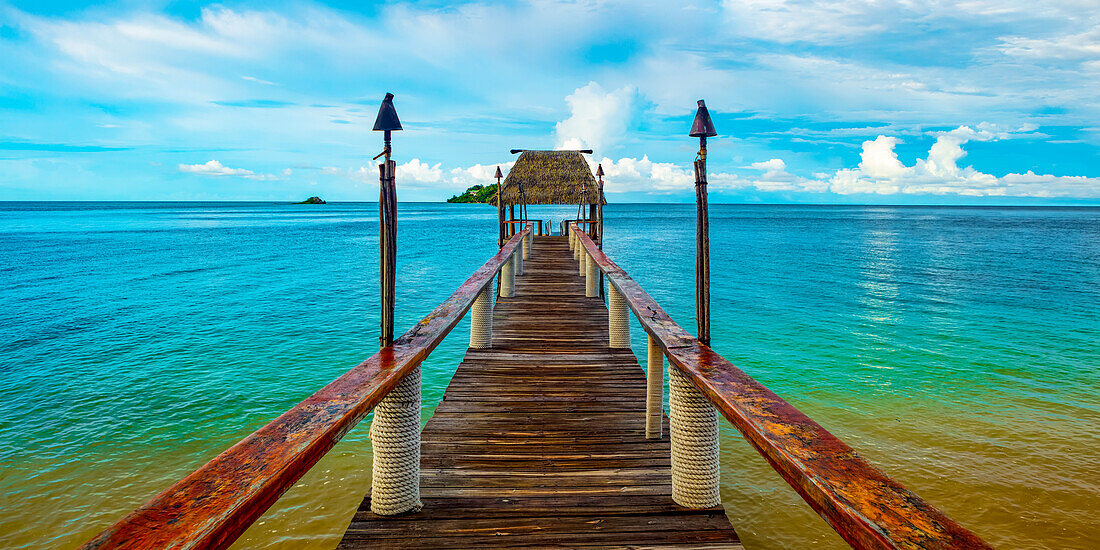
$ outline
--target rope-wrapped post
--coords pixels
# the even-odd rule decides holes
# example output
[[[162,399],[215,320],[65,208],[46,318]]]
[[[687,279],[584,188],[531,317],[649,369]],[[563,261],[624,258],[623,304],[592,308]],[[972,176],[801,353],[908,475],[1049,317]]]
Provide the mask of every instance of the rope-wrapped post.
[[[470,342],[469,347],[475,349],[482,349],[491,347],[492,333],[492,287],[490,283],[479,293],[471,308]]]
[[[524,260],[529,259],[531,254],[532,239],[532,235],[530,232],[524,237],[523,244],[523,251],[522,255]]]
[[[515,264],[514,272],[516,276],[520,276],[524,274],[523,264],[524,256],[522,250],[522,245],[517,248],[512,258]]]
[[[377,515],[390,516],[420,510],[422,506],[419,491],[420,469],[421,370],[419,365],[408,374],[375,407],[373,420],[369,432],[373,453],[371,503],[371,511]]]
[[[583,245],[579,237],[576,233],[571,231],[574,235],[575,244],[574,251],[574,260],[579,262],[583,260],[582,255],[584,251]],[[582,268],[579,274],[584,275],[583,264],[582,263]]]
[[[570,251],[574,253],[575,258],[575,251],[576,241],[575,234],[569,230],[568,235],[568,239]]]
[[[625,300],[609,280],[607,290],[608,312],[609,345],[611,348],[624,349],[630,347],[630,326],[628,316],[628,307]]]
[[[649,336],[648,341],[647,395],[646,400],[646,439],[661,439],[663,430],[663,388],[664,356],[663,351],[653,337]]]
[[[670,362],[669,366],[671,455],[672,477],[672,494],[674,502],[686,508],[700,509],[717,506],[721,503],[719,488],[720,471],[718,435],[718,416],[716,410],[695,387],[688,376]]]
[[[515,293],[514,290],[515,281],[514,274],[514,263],[510,257],[508,260],[503,263],[500,272],[500,278],[499,293],[500,297],[513,297]]]
[[[584,255],[586,268],[586,297],[599,297],[600,273],[595,259],[586,251]]]

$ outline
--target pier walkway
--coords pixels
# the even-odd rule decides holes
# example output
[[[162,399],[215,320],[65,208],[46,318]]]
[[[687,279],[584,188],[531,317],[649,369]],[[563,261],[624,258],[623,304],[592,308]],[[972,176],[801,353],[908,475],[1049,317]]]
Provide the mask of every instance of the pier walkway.
[[[594,547],[667,548],[740,548],[740,544],[720,505],[719,418],[726,419],[841,537],[857,550],[914,549],[991,549],[988,544],[871,464],[848,445],[683,329],[573,220],[567,226],[569,237],[536,236],[532,222],[525,220],[491,257],[426,317],[358,365],[217,456],[87,542],[82,549],[226,549],[349,431],[372,411],[372,488],[345,531],[341,548]],[[470,346],[433,417],[421,431],[421,363],[469,313]],[[633,314],[648,338],[645,374],[631,350],[629,314]],[[665,374],[670,420],[662,415]]]
[[[671,495],[670,447],[667,426],[661,439],[645,439],[646,382],[644,373],[631,349],[612,349],[608,342],[608,312],[601,298],[588,298],[566,237],[533,237],[531,255],[516,283],[515,298],[497,297],[493,318],[491,349],[468,349],[441,402],[421,434],[421,511],[391,518],[372,514],[369,494],[355,515],[340,548],[463,548],[517,546],[553,547],[742,548],[721,506],[693,511],[674,504]]]

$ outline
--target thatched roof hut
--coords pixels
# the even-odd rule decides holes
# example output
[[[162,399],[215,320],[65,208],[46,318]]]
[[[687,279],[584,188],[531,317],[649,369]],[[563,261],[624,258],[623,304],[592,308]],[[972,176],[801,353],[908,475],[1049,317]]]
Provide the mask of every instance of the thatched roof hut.
[[[523,151],[503,182],[497,197],[503,197],[503,205],[529,204],[607,204],[600,193],[590,167],[579,151]]]

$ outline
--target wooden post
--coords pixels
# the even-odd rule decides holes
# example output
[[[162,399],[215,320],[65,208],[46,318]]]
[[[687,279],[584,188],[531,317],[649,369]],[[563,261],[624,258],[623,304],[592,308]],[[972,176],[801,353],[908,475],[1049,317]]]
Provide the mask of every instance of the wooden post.
[[[385,162],[379,165],[380,173],[380,192],[379,205],[380,227],[379,239],[380,243],[380,275],[381,319],[380,346],[384,348],[392,344],[394,336],[394,313],[396,254],[396,213],[395,162],[387,158]]]
[[[646,439],[661,439],[663,430],[663,398],[664,376],[664,354],[658,343],[652,336],[648,336],[647,379],[646,420]]]
[[[628,306],[625,300],[616,288],[609,281],[607,288],[607,295],[609,327],[609,347],[614,348],[621,349],[630,347],[630,327],[628,315]]]
[[[491,347],[492,335],[492,311],[493,301],[491,285],[487,285],[478,295],[471,308],[470,349],[482,349]]]
[[[599,288],[601,271],[598,267],[596,261],[591,255],[584,251],[583,256],[586,267],[586,297],[600,297],[600,290]]]
[[[709,346],[711,342],[710,319],[710,293],[709,248],[709,222],[706,171],[706,137],[700,137],[700,157],[694,162],[696,179],[695,183],[697,203],[697,244],[696,279],[696,297],[697,337],[704,344]]]

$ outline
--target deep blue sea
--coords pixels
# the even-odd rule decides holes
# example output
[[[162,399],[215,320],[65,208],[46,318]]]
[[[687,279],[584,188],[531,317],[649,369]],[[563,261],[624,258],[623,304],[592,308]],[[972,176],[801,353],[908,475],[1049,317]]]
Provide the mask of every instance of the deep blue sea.
[[[1019,548],[1094,548],[1100,539],[1100,396],[1100,208],[1029,208],[711,205],[713,348],[856,448],[875,464],[996,546]],[[377,204],[296,205],[267,203],[0,203],[0,548],[72,548],[373,353],[377,349],[378,301]],[[496,250],[496,210],[484,205],[401,203],[399,210],[396,326],[399,334],[433,309]],[[686,328],[694,333],[694,205],[608,204],[605,250]],[[369,484],[369,445],[364,421],[241,539],[238,548],[333,547]],[[842,548],[840,540],[728,425],[722,439],[724,506],[748,548]],[[425,419],[440,397],[466,348],[468,324],[462,323],[424,365]],[[569,207],[536,207],[531,215],[555,220],[576,215]],[[644,358],[644,333],[634,324],[634,353]]]

